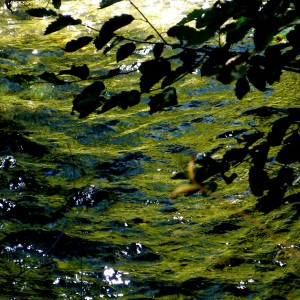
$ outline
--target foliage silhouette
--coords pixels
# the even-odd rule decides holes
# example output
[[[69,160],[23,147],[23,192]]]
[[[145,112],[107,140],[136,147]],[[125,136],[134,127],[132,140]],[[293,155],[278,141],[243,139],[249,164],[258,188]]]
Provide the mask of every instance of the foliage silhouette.
[[[74,52],[88,45],[92,42],[98,51],[104,48],[103,55],[115,48],[117,63],[129,57],[137,61],[136,54],[140,45],[151,43],[153,47],[154,60],[149,57],[136,71],[140,72],[140,93],[151,93],[153,88],[158,87],[160,82],[162,89],[173,85],[184,76],[200,69],[202,76],[214,77],[224,84],[235,83],[235,93],[237,98],[241,99],[250,91],[252,86],[263,92],[267,90],[267,86],[279,81],[283,69],[299,71],[299,67],[293,68],[300,50],[297,41],[300,31],[300,24],[297,24],[300,16],[300,6],[298,2],[292,0],[286,1],[274,0],[264,1],[260,0],[254,1],[239,0],[229,1],[222,1],[218,0],[209,8],[195,9],[174,26],[167,30],[168,40],[162,36],[133,2],[128,1],[140,14],[144,20],[155,30],[156,36],[151,36],[142,41],[131,36],[129,40],[124,33],[127,26],[138,21],[130,14],[117,15],[104,22],[100,30],[95,29],[99,34],[95,36],[83,36],[69,42],[65,46],[65,52]],[[34,8],[26,11],[29,15],[37,17],[52,16],[59,16],[45,29],[45,35],[61,30],[70,25],[81,25],[81,20],[73,18],[69,15],[62,15],[49,8]],[[64,84],[60,78],[56,78],[57,74],[48,74],[39,76],[44,80],[56,84]],[[103,9],[123,0],[106,0],[100,2],[100,8]],[[105,79],[124,74],[113,69]],[[158,107],[154,108],[153,100],[150,111],[159,111],[165,107],[156,101]],[[53,9],[59,10],[62,2],[52,0]],[[166,54],[170,47],[176,50],[173,55]],[[173,68],[173,62],[178,62],[178,58],[182,64]],[[93,80],[90,76],[83,76],[78,78]],[[220,39],[218,45],[214,42],[216,38]],[[11,7],[11,1],[7,1],[6,4]],[[79,108],[87,111],[82,104]],[[67,74],[58,71],[58,75]],[[90,113],[96,110],[96,106],[93,110],[89,109]],[[103,106],[106,100],[102,98]],[[79,109],[78,105],[73,110]],[[123,105],[127,107],[131,105]],[[79,110],[79,114],[83,113]]]
[[[224,84],[235,84],[235,96],[241,100],[253,87],[263,92],[271,85],[279,81],[283,70],[300,72],[299,63],[300,46],[298,40],[300,33],[300,2],[293,0],[258,0],[252,1],[242,0],[222,1],[218,0],[208,9],[201,8],[193,10],[179,22],[167,30],[167,37],[162,36],[132,1],[128,1],[155,33],[142,40],[133,36],[127,37],[131,29],[126,30],[128,25],[139,21],[129,14],[116,15],[105,21],[99,30],[92,28],[97,34],[89,36],[84,35],[67,43],[64,50],[68,52],[74,52],[92,43],[98,51],[103,50],[103,55],[114,50],[116,54],[116,63],[128,59],[138,62],[137,51],[145,45],[153,45],[152,53],[133,71],[140,75],[139,84],[140,90],[125,90],[116,95],[107,96],[104,83],[106,79],[126,74],[119,67],[111,69],[100,78],[92,78],[88,65],[80,66],[73,65],[70,70],[59,70],[55,73],[45,72],[38,77],[56,85],[71,83],[60,78],[64,75],[71,75],[83,80],[94,81],[78,95],[74,96],[72,112],[77,111],[81,119],[94,112],[103,113],[115,107],[124,109],[139,104],[142,94],[148,94],[151,114],[177,104],[176,82],[186,75],[200,70],[201,76],[212,77]],[[290,165],[299,162],[299,146],[300,142],[299,131],[299,111],[290,109],[274,109],[270,107],[255,111],[249,111],[244,113],[265,118],[274,115],[281,115],[272,125],[269,133],[254,132],[236,132],[230,136],[237,140],[239,146],[224,153],[222,158],[217,160],[212,158],[213,151],[197,158],[194,163],[201,165],[195,172],[195,180],[200,183],[211,182],[215,186],[215,177],[220,175],[228,185],[238,176],[232,169],[244,162],[249,162],[249,183],[252,193],[259,198],[258,208],[267,211],[266,203],[274,208],[283,203],[286,190],[298,178]],[[45,35],[61,30],[70,25],[81,25],[81,20],[59,14],[55,10],[43,8],[35,8],[26,11],[29,15],[37,17],[56,16],[56,20],[49,24],[45,31]],[[16,74],[7,79],[24,84],[32,84],[35,78],[27,75]],[[274,159],[279,166],[273,175],[266,167],[271,159],[270,154],[276,147],[280,147]],[[123,0],[102,0],[99,6],[103,9]],[[52,5],[57,11],[62,3],[57,0],[53,0]],[[11,9],[11,1],[6,1],[7,8]],[[230,176],[224,174],[231,171]]]

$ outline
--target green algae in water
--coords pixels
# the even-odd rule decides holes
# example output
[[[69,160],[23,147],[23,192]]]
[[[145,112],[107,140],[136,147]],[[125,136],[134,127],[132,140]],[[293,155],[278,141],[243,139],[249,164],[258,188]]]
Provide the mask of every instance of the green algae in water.
[[[1,296],[6,298],[29,299],[77,299],[121,298],[128,299],[262,299],[274,298],[299,299],[299,232],[299,206],[297,201],[283,205],[267,214],[255,211],[256,198],[250,193],[246,163],[237,167],[238,180],[228,187],[220,179],[218,193],[232,203],[233,209],[214,199],[197,194],[171,201],[168,194],[175,188],[188,180],[170,180],[174,174],[185,169],[191,154],[209,151],[220,146],[217,157],[237,144],[231,139],[217,139],[216,136],[231,130],[250,130],[255,126],[268,133],[271,120],[265,121],[240,114],[247,110],[264,105],[279,107],[294,107],[300,76],[286,73],[271,95],[264,99],[260,93],[253,92],[240,103],[235,100],[232,89],[194,76],[180,82],[179,103],[177,107],[149,116],[145,104],[124,111],[117,109],[102,115],[94,115],[84,120],[79,120],[70,115],[72,98],[78,87],[54,87],[48,84],[23,88],[5,81],[1,81],[1,129],[1,137],[6,136],[5,143],[1,139],[0,154],[1,162],[6,159],[6,167],[0,169],[1,187],[0,207],[1,249]],[[22,42],[14,49],[16,57],[28,59],[39,63],[24,65],[44,72],[43,59],[54,71],[72,56],[62,57],[60,50],[66,40],[59,41],[60,33],[54,39],[58,43],[47,56],[35,58],[30,51],[22,51]],[[235,212],[245,212],[284,240],[284,245]],[[77,63],[88,63],[94,59],[90,48],[74,56]],[[111,82],[110,87],[117,92],[122,88],[123,78]],[[100,54],[94,62],[95,71],[102,62]],[[40,46],[42,52],[48,50],[44,41]],[[8,140],[6,135],[14,133],[14,139]],[[36,39],[25,38],[35,44]]]

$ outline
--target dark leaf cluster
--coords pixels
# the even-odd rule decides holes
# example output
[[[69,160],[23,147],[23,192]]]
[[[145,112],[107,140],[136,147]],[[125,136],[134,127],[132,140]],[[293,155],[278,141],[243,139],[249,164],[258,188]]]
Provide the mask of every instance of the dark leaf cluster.
[[[196,70],[200,70],[201,76],[213,77],[224,84],[235,84],[235,94],[237,98],[241,99],[250,92],[253,87],[263,92],[268,90],[268,86],[278,82],[284,69],[300,71],[298,59],[300,52],[298,40],[300,32],[300,24],[296,24],[300,17],[298,1],[289,0],[285,1],[273,0],[264,1],[260,0],[250,1],[244,0],[222,1],[218,0],[209,8],[195,9],[174,26],[167,31],[167,35],[174,43],[167,41],[156,30],[157,36],[152,35],[143,40],[133,37],[128,38],[119,30],[125,28],[135,20],[133,16],[129,14],[116,15],[104,22],[96,36],[82,36],[67,43],[64,50],[68,52],[75,52],[92,43],[98,51],[103,49],[103,55],[115,50],[116,64],[129,58],[133,61],[137,61],[136,53],[140,46],[151,43],[153,47],[152,53],[154,57],[149,56],[138,68],[140,75],[140,95],[146,93],[152,93],[155,87],[162,89],[160,93],[149,96],[150,113],[156,112],[170,105],[176,104],[177,100],[166,101],[164,89],[169,88],[173,91],[175,83],[188,74],[192,74]],[[48,25],[45,31],[45,35],[61,30],[71,25],[81,25],[81,20],[72,18],[72,16],[59,14],[54,10],[47,8],[34,8],[26,11],[32,16],[39,17],[57,17],[54,21]],[[56,76],[67,74],[75,76],[83,80],[90,79],[88,66],[78,68],[74,66],[69,70],[60,70],[57,74],[46,72],[39,77],[56,85],[67,83]],[[103,80],[124,74],[118,67],[108,71]],[[101,10],[122,0],[104,0],[100,2]],[[114,105],[110,100],[102,112],[114,107],[130,107],[129,103]],[[55,9],[59,9],[61,2],[57,0],[53,0],[52,4]],[[139,10],[138,10],[153,29],[154,27]],[[170,55],[170,47],[174,49],[174,54]],[[79,109],[73,106],[73,111]],[[88,109],[91,114],[94,110]]]
[[[195,169],[195,180],[211,191],[215,190],[217,186],[217,182],[222,178],[226,184],[230,184],[239,176],[235,172],[236,167],[242,163],[248,163],[249,186],[253,195],[258,196],[257,205],[257,209],[264,212],[268,212],[288,202],[296,202],[297,195],[288,195],[290,190],[294,183],[298,181],[300,177],[297,171],[297,166],[300,160],[300,109],[296,108],[287,109],[267,108],[261,108],[244,112],[246,114],[261,118],[268,118],[272,115],[278,115],[278,119],[273,123],[269,132],[265,133],[256,131],[251,133],[246,130],[234,130],[218,135],[217,138],[226,139],[230,138],[235,139],[237,143],[237,147],[227,150],[220,158],[216,159],[212,156],[223,147],[211,150],[209,153],[199,153],[196,158],[195,162],[200,166]],[[177,179],[182,179],[186,175],[178,173],[172,178]]]
[[[223,84],[235,84],[235,94],[238,99],[242,99],[254,88],[262,92],[267,91],[269,86],[279,81],[284,70],[300,72],[299,56],[300,52],[299,40],[300,32],[300,1],[290,0],[239,0],[225,1],[217,0],[210,8],[193,10],[178,23],[167,30],[166,36],[158,32],[146,17],[130,0],[129,2],[156,33],[145,38],[131,36],[127,26],[138,20],[129,14],[117,14],[104,22],[95,35],[84,35],[67,43],[64,50],[71,53],[89,45],[94,47],[105,55],[114,51],[116,64],[127,59],[136,63],[135,71],[139,76],[139,90],[124,90],[117,94],[107,93],[104,80],[126,74],[116,65],[100,78],[91,77],[88,65],[76,66],[55,72],[44,72],[39,78],[56,85],[72,83],[63,79],[65,75],[74,76],[80,80],[89,80],[93,81],[74,97],[72,112],[77,111],[81,119],[94,112],[103,113],[116,107],[124,109],[139,104],[143,94],[148,94],[150,113],[155,113],[178,103],[175,83],[188,74],[213,77]],[[299,160],[299,114],[299,110],[288,110],[284,117],[280,117],[272,125],[271,131],[266,135],[259,133],[234,133],[239,146],[226,152],[222,159],[216,160],[211,157],[212,152],[200,157],[196,160],[201,166],[196,173],[196,179],[200,182],[211,182],[215,187],[214,177],[221,176],[228,185],[238,176],[234,172],[229,175],[225,175],[241,162],[250,161],[249,182],[252,193],[260,198],[259,207],[265,210],[265,203],[273,201],[274,207],[284,201],[287,188],[295,179],[294,169],[290,166]],[[62,15],[57,12],[61,4],[61,0],[52,0],[53,9],[45,8],[28,9],[27,13],[34,17],[56,18],[45,30],[45,36],[71,26],[83,23],[69,15]],[[275,175],[268,172],[266,166],[271,159],[269,153],[275,149],[280,148],[274,160],[281,166]],[[29,75],[15,74],[6,78],[23,85],[31,84],[36,78]],[[140,63],[137,53],[139,49],[151,43],[153,51]],[[115,4],[123,0],[101,0],[100,10]],[[251,113],[265,117],[274,114],[274,110],[268,109]],[[6,1],[6,6],[11,9],[11,1]]]

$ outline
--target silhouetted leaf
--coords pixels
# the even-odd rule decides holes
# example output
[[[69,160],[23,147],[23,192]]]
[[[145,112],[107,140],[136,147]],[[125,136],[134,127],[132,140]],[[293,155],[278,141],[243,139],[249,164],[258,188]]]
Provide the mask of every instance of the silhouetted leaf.
[[[65,49],[66,52],[73,52],[77,50],[82,48],[90,43],[93,39],[93,38],[88,36],[84,36],[74,40],[72,40],[66,44]]]
[[[113,34],[115,33],[109,32],[105,33],[103,33],[99,36],[94,39],[94,44],[97,50],[101,50],[115,35]]]
[[[292,45],[294,49],[299,51],[300,49],[299,41],[300,31],[300,24],[299,24],[294,27],[294,30],[290,31],[287,35],[286,37],[291,45]]]
[[[222,47],[224,48],[216,48],[211,51],[208,58],[203,64],[201,70],[201,75],[204,76],[212,76],[218,74],[219,74],[220,70],[230,58],[228,51],[228,48]]]
[[[100,36],[104,34],[110,34],[119,29],[125,26],[130,24],[134,19],[132,15],[126,14],[121,14],[123,15],[116,16],[110,19],[104,23],[100,31],[99,37]]]
[[[118,62],[126,58],[132,54],[135,51],[136,47],[135,43],[130,42],[120,46],[120,47],[117,52],[116,56],[117,62]]]
[[[293,134],[284,141],[284,144],[278,154],[276,158],[278,162],[285,164],[289,164],[297,162],[299,163],[300,161],[300,135],[296,132],[293,133]]]
[[[250,147],[253,144],[260,139],[264,137],[264,133],[262,132],[256,132],[252,133],[246,132],[246,133],[242,135],[241,139],[239,138],[237,138],[237,140],[239,143],[242,142],[246,142],[246,147]]]
[[[142,76],[140,79],[140,84],[141,92],[149,92],[149,91],[153,85],[159,82],[162,78],[168,74],[171,70],[170,62],[164,59],[159,59],[161,60],[149,60],[142,63],[139,69],[142,74]]]
[[[83,66],[78,66],[72,65],[71,69],[69,70],[63,70],[59,72],[59,76],[60,75],[66,74],[75,76],[83,80],[87,79],[89,75],[89,69],[85,63]]]
[[[141,94],[139,91],[135,90],[132,90],[128,92],[126,91],[124,91],[120,93],[120,97],[118,102],[118,106],[124,110],[128,108],[138,104],[140,102],[140,98]]]
[[[252,23],[250,18],[242,17],[240,17],[236,22],[227,24],[222,30],[221,32],[226,32],[226,42],[230,44],[236,43],[243,39],[244,37],[252,27]]]
[[[148,41],[156,37],[152,34],[148,36],[147,36],[145,40],[146,41]]]
[[[278,120],[277,120],[273,123],[271,132],[268,134],[267,139],[268,143],[272,146],[277,146],[281,144],[283,140],[287,130],[290,126],[291,124],[291,120],[287,117],[285,117]]]
[[[149,76],[156,72],[160,70],[165,70],[164,73],[166,73],[166,70],[170,71],[170,64],[167,60],[163,59],[159,60],[160,59],[155,59],[153,60],[149,60],[142,63],[139,69],[142,75],[149,75]]]
[[[32,75],[20,74],[17,74],[13,75],[9,75],[4,78],[7,78],[9,81],[14,82],[20,84],[22,86],[27,86],[33,83],[36,79],[36,77]]]
[[[59,9],[61,5],[61,0],[52,0],[52,5],[53,3],[54,8]]]
[[[196,163],[202,166],[207,167],[212,166],[210,165],[216,164],[216,160],[212,158],[210,154],[208,153],[204,153],[200,152],[202,153],[198,153],[196,157],[195,162]]]
[[[78,111],[80,113],[79,118],[83,118],[87,116],[101,106],[105,99],[101,97],[99,97],[100,93],[105,89],[105,87],[103,83],[99,81],[96,81],[87,87],[78,95],[74,98],[73,103],[72,114],[74,110]]]
[[[111,70],[107,72],[107,75],[106,73],[105,78],[109,78],[120,75],[121,74],[121,70],[118,66],[117,68]]]
[[[285,64],[284,59],[285,58],[281,55],[281,51],[287,46],[284,44],[278,44],[280,45],[269,46],[265,51],[265,62],[264,66],[266,71],[266,81],[271,85],[276,81],[278,82],[282,73],[282,70]]]
[[[99,113],[103,113],[117,106],[125,110],[129,107],[136,105],[140,102],[140,97],[141,93],[139,91],[135,90],[130,90],[132,91],[124,91],[118,94],[113,96],[108,100],[105,102],[101,109]]]
[[[279,184],[279,186],[283,186],[288,185],[285,187],[292,185],[293,182],[295,178],[294,169],[290,167],[286,166],[283,166],[278,172],[277,176],[274,180],[274,185],[276,188]],[[300,144],[300,137],[298,134],[296,138],[298,139],[297,144],[298,147]],[[298,150],[297,154],[298,153],[297,157],[299,158],[300,157],[300,153]]]
[[[166,88],[163,92],[150,97],[149,108],[150,106],[150,114],[152,114],[163,109],[163,108],[173,106],[177,104],[178,104],[177,99],[176,89],[172,87]]]
[[[269,18],[266,19],[262,20],[261,20],[256,24],[254,36],[254,42],[256,50],[257,51],[261,51],[265,49],[272,40],[274,35],[276,31],[276,26],[273,19]]]
[[[26,14],[27,12],[30,16],[37,17],[53,16],[57,16],[57,14],[54,10],[43,8],[32,8],[34,9],[30,9],[26,10]]]
[[[249,151],[251,158],[252,156],[252,161],[255,167],[256,168],[263,169],[266,162],[267,162],[268,154],[270,149],[270,145],[266,142],[264,141],[259,144],[251,149],[251,151]]]
[[[59,17],[47,27],[44,34],[46,35],[60,30],[70,25],[77,25],[82,23],[83,22],[79,19],[73,19],[71,16],[67,15],[59,15]]]
[[[105,54],[111,50],[111,49],[117,45],[122,41],[125,39],[121,36],[116,36],[114,40],[111,43],[111,44],[104,49],[103,54]]]
[[[235,92],[236,97],[240,100],[250,91],[250,88],[249,83],[246,77],[245,77],[238,79],[236,83]]]
[[[237,148],[228,150],[223,156],[223,160],[226,162],[231,163],[229,164],[234,164],[242,162],[246,157],[249,152],[248,148],[246,147],[242,148]]]
[[[102,0],[100,3],[100,7],[101,9],[112,5],[118,2],[122,1],[124,0]]]
[[[157,60],[161,55],[162,53],[164,48],[164,44],[162,43],[156,43],[154,46],[153,51],[154,56]]]
[[[197,56],[197,52],[195,50],[191,49],[187,49],[181,53],[179,57],[183,64],[186,69],[190,69],[190,71],[193,71],[194,67],[194,65],[196,62]]]
[[[217,183],[214,181],[208,181],[203,183],[204,188],[205,188],[212,193],[216,191],[218,187]],[[207,196],[207,193],[204,191],[202,191],[202,195],[205,196]]]
[[[259,199],[256,208],[260,211],[269,212],[274,209],[279,207],[280,205],[284,203],[284,195],[287,189],[286,185],[290,185],[293,182],[294,178],[294,173],[293,169],[285,167],[282,167],[279,171],[277,175],[277,177],[273,178],[270,180],[269,191],[267,195]]]
[[[229,177],[224,174],[222,174],[222,177],[227,185],[231,184],[238,176],[236,173],[234,173],[229,176]]]
[[[247,73],[247,77],[251,84],[259,90],[261,91],[265,91],[266,89],[266,75],[264,69],[261,68],[257,66],[252,66],[254,67],[250,67]]]
[[[50,72],[45,72],[39,76],[42,79],[48,82],[58,85],[63,85],[68,83],[58,78],[57,77],[54,73]]]
[[[177,23],[177,26],[181,26],[192,21],[195,21],[198,17],[198,19],[202,17],[202,15],[206,15],[204,14],[209,10],[203,9],[196,9],[186,15],[181,21]],[[209,24],[204,25],[205,26]]]
[[[242,78],[245,76],[247,69],[246,64],[248,60],[249,55],[248,51],[247,51],[240,54],[230,57],[224,64],[219,66],[219,71],[216,79],[225,84],[229,84],[230,83],[234,80]]]
[[[249,182],[252,193],[256,196],[262,196],[264,191],[270,188],[270,179],[267,172],[260,168],[255,166],[252,166],[249,171]]]
[[[199,31],[191,27],[187,26],[174,26],[169,29],[167,33],[169,37],[175,37],[180,40],[182,46],[192,46],[199,45],[205,42],[215,35],[215,31],[210,29],[211,28],[206,28],[202,30]]]
[[[170,85],[176,81],[179,77],[187,73],[187,71],[186,67],[182,66],[180,66],[173,71],[171,71],[167,74],[162,83],[161,88],[165,88],[165,87]]]

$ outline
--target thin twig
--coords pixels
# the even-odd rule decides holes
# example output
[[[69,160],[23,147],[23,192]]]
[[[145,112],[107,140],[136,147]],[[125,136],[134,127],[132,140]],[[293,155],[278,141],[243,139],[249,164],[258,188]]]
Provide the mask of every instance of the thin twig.
[[[129,2],[140,14],[144,19],[156,33],[163,42],[167,45],[168,45],[168,43],[158,31],[147,18],[135,4],[130,0],[129,1]]]

